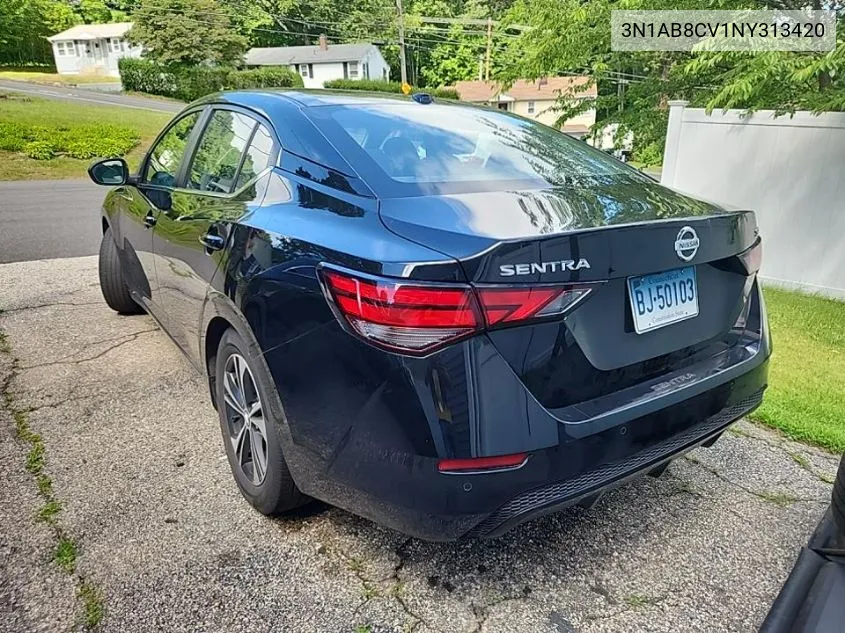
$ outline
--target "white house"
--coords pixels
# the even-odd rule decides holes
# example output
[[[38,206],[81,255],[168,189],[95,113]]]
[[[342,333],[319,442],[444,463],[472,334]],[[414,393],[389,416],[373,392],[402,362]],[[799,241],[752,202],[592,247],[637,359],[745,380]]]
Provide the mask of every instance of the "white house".
[[[575,77],[548,77],[532,81],[520,79],[515,81],[506,91],[499,83],[478,80],[474,81],[458,81],[455,86],[461,100],[477,103],[481,103],[536,120],[550,126],[555,126],[560,115],[556,108],[559,97],[568,97],[575,101],[582,99],[596,99],[597,91],[595,84],[591,84],[587,76]],[[585,136],[596,119],[595,108],[590,108],[567,121],[559,128],[564,132],[578,138]]]
[[[389,66],[376,46],[368,43],[348,44],[328,44],[326,37],[322,34],[317,45],[305,46],[261,48],[252,48],[246,53],[245,62],[246,66],[287,66],[301,75],[305,88],[322,88],[325,81],[336,79],[364,79],[389,80]]]
[[[126,34],[132,28],[132,23],[114,23],[110,24],[86,24],[74,26],[67,30],[47,38],[52,46],[56,66],[58,74],[97,74],[107,76],[119,76],[117,61],[123,57],[140,57],[143,48],[129,45],[125,38]]]

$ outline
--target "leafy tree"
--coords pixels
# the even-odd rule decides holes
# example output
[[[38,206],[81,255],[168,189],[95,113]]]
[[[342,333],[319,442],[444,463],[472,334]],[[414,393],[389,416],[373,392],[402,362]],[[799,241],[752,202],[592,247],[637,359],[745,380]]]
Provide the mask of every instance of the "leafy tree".
[[[232,63],[240,60],[247,47],[247,39],[232,28],[232,22],[217,0],[141,0],[132,16],[134,24],[128,35],[129,40],[144,47],[146,57],[162,63],[200,64],[205,63]]]
[[[27,63],[53,63],[53,58],[49,44],[44,38],[72,26],[77,20],[68,4],[59,0],[0,0],[0,63],[14,64]]]
[[[620,123],[619,138],[628,130],[635,132],[635,152],[660,160],[668,115],[667,101],[674,98],[687,99],[694,105],[712,108],[771,109],[787,112],[802,108],[814,110],[845,109],[845,83],[842,78],[845,67],[845,48],[842,34],[836,51],[827,54],[782,52],[760,53],[712,52],[678,53],[655,52],[633,53],[611,52],[610,47],[610,11],[614,8],[637,9],[666,9],[665,3],[658,0],[627,0],[623,3],[609,0],[518,0],[507,16],[508,21],[532,26],[509,51],[509,58],[499,77],[508,82],[521,77],[533,78],[569,72],[590,75],[598,85],[598,97],[594,103],[585,100],[575,106],[562,100],[559,106],[561,117],[566,118],[579,109],[596,106],[600,126],[614,121]],[[794,9],[819,7],[820,3],[809,0],[684,0],[672,4],[672,9],[714,9],[767,8]],[[824,2],[825,7],[842,12],[845,2]]]

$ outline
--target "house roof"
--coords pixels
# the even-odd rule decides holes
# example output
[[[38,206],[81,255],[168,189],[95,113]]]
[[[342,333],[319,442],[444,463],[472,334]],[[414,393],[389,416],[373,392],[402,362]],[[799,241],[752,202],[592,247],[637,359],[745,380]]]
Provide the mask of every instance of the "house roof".
[[[130,30],[133,25],[130,21],[121,23],[97,24],[86,24],[78,25],[47,38],[48,41],[77,40],[89,40],[107,38],[117,38],[122,37]]]
[[[354,44],[329,44],[325,50],[321,49],[318,45],[262,48],[252,48],[246,53],[245,60],[246,65],[285,65],[305,63],[331,63],[357,61],[361,60],[375,45],[369,43],[358,43]]]
[[[553,77],[532,81],[519,79],[509,88],[503,91],[501,84],[495,82],[475,81],[458,81],[455,86],[461,100],[473,102],[486,102],[496,100],[500,97],[504,100],[529,101],[556,100],[560,94],[570,92],[575,96],[596,97],[597,91],[595,83],[584,90],[579,91],[575,89],[589,83],[589,77],[578,76],[576,77]]]

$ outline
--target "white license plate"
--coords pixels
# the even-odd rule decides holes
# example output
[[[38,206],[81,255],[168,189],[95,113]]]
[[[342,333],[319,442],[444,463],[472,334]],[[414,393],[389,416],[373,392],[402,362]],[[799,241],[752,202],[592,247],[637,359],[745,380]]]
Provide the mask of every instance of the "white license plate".
[[[657,274],[627,278],[635,331],[640,334],[677,322],[697,316],[699,312],[695,267],[690,266]]]

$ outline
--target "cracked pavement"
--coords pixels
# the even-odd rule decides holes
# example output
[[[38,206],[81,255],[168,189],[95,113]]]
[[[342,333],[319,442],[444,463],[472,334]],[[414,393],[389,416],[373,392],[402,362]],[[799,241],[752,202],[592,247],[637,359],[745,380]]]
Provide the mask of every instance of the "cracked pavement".
[[[0,354],[0,380],[28,412],[29,426],[44,438],[47,471],[64,509],[57,519],[79,545],[78,570],[101,589],[106,610],[100,631],[256,631],[464,633],[646,631],[753,631],[759,626],[800,551],[827,506],[838,458],[741,421],[711,449],[699,449],[672,464],[660,479],[642,478],[611,492],[590,510],[572,509],[527,523],[498,540],[435,544],[413,540],[342,511],[316,503],[293,517],[271,520],[256,513],[241,498],[228,469],[218,425],[204,382],[148,316],[120,317],[109,310],[99,295],[95,257],[0,264],[0,329],[6,333],[11,354]],[[33,521],[39,502],[32,479],[23,468],[26,449],[15,437],[8,411],[0,411],[0,631],[70,630],[79,617],[73,586],[50,560],[53,549],[44,526]],[[17,372],[11,375],[11,358],[17,358]]]

